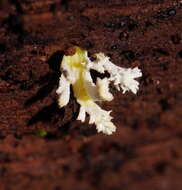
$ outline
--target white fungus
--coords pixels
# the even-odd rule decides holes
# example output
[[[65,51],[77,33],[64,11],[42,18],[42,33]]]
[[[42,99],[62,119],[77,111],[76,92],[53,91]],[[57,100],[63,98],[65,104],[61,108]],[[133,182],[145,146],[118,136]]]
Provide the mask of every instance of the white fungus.
[[[90,117],[89,124],[95,124],[98,132],[102,132],[109,135],[116,131],[116,126],[112,122],[111,111],[103,110],[100,106],[95,103],[98,101],[113,101],[113,96],[109,90],[109,85],[111,84],[115,86],[117,90],[122,89],[123,93],[130,91],[136,94],[139,88],[139,82],[134,79],[138,78],[142,76],[141,70],[137,67],[133,68],[123,68],[113,64],[107,56],[102,53],[95,54],[95,60],[92,62],[88,56],[87,51],[76,46],[72,48],[75,50],[74,55],[64,55],[60,68],[62,73],[60,78],[59,85],[57,90],[58,98],[58,103],[60,107],[66,106],[68,104],[70,97],[70,87],[72,84],[74,95],[80,105],[80,110],[77,119],[84,123],[87,113]],[[90,73],[91,69],[103,74],[106,70],[110,75],[110,77],[101,78],[97,78],[96,83],[94,83]]]

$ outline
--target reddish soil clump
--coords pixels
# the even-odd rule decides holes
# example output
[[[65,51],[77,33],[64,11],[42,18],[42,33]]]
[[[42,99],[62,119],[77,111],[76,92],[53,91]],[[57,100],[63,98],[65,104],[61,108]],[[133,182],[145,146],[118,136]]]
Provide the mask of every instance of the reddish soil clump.
[[[182,190],[182,184],[182,76],[182,2],[175,0],[147,0],[143,1],[133,0],[38,0],[14,0],[10,1],[0,1],[0,133],[0,190],[7,190],[93,190],[97,189],[116,190]],[[111,110],[117,130],[113,135],[109,136],[98,134],[93,126],[76,121],[79,107],[73,97],[70,102],[65,108],[60,109],[57,104],[56,90],[58,86],[60,73],[59,68],[65,49],[75,44],[88,50],[91,55],[97,52],[103,52],[108,55],[115,64],[125,67],[133,67],[138,66],[144,74],[140,80],[140,89],[137,95],[130,93],[122,94],[113,89],[114,101],[101,104],[104,109]]]

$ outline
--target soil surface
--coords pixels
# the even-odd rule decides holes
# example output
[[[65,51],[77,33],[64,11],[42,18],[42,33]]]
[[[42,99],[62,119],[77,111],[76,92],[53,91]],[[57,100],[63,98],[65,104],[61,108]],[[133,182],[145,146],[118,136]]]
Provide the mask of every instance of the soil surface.
[[[182,2],[175,0],[79,0],[11,0],[11,2],[5,1],[0,1],[0,136],[0,190],[103,190],[182,190],[182,77]],[[111,102],[102,103],[102,107],[108,110],[113,109],[112,115],[118,131],[110,136],[97,133],[94,126],[76,121],[79,107],[73,97],[70,102],[65,108],[60,109],[57,104],[57,97],[56,92],[60,75],[59,67],[65,49],[73,45],[77,45],[87,49],[91,55],[97,52],[103,52],[111,57],[112,61],[119,66],[128,67],[138,66],[143,71],[143,77],[139,79],[140,83],[140,89],[137,95],[130,93],[123,94],[113,89],[115,99]]]

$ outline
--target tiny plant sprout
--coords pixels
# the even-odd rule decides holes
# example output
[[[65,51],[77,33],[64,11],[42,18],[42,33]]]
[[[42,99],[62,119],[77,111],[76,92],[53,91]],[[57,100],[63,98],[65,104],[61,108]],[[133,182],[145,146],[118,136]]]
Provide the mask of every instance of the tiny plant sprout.
[[[35,135],[41,137],[45,137],[47,135],[47,131],[43,130],[45,129],[39,129],[41,130],[37,130],[35,133]]]
[[[60,107],[64,107],[68,104],[70,97],[70,86],[72,86],[73,92],[78,104],[80,104],[80,110],[77,119],[84,123],[87,114],[90,116],[89,124],[95,124],[98,132],[102,132],[109,135],[116,131],[116,126],[112,122],[111,111],[107,111],[102,109],[96,102],[103,101],[113,101],[113,96],[109,90],[109,85],[112,83],[116,88],[118,90],[122,89],[122,92],[130,91],[136,94],[138,90],[139,82],[134,79],[142,76],[141,70],[137,67],[133,68],[123,68],[113,64],[107,56],[102,53],[94,54],[95,60],[91,61],[86,50],[82,49],[77,46],[75,46],[68,49],[62,60],[61,66],[60,68],[62,73],[59,82],[59,86],[56,92],[58,95],[58,103]],[[110,74],[109,78],[97,78],[96,83],[93,82],[90,71],[91,69],[103,74],[106,70]]]

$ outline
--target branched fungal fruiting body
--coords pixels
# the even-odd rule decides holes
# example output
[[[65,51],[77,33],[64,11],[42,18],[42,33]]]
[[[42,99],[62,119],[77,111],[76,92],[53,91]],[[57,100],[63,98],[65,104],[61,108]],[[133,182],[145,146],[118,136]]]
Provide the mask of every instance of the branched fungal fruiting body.
[[[84,122],[87,113],[90,117],[89,124],[95,124],[98,132],[102,132],[109,135],[116,131],[116,127],[112,122],[111,111],[106,111],[99,107],[95,102],[98,101],[109,101],[113,100],[113,95],[109,91],[109,84],[112,83],[116,86],[117,90],[122,89],[124,94],[127,91],[131,91],[136,94],[138,90],[139,83],[134,79],[142,76],[141,71],[137,67],[133,69],[129,68],[130,69],[123,68],[115,65],[108,59],[110,58],[101,53],[95,54],[96,60],[92,61],[89,58],[86,50],[81,49],[80,47],[75,46],[71,48],[73,49],[72,55],[64,55],[60,68],[62,72],[59,83],[59,86],[57,90],[58,98],[58,103],[60,107],[62,107],[68,104],[70,96],[70,84],[73,88],[74,95],[80,105],[80,109],[77,120]],[[93,81],[90,73],[90,69],[96,70],[100,73],[104,73],[106,71],[110,74],[110,78],[102,78],[104,79],[97,78],[96,85]]]

